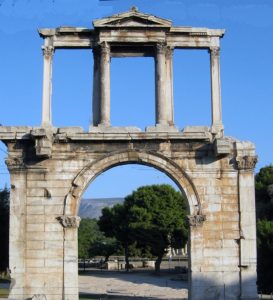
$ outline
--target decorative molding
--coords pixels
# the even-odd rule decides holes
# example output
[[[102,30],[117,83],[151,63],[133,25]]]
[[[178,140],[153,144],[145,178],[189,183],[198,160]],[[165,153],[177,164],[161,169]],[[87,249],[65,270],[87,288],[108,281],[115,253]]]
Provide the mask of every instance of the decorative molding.
[[[220,47],[211,47],[210,50],[209,50],[212,57],[216,57],[220,56]]]
[[[49,58],[53,56],[54,52],[54,47],[52,46],[42,46],[42,48],[43,54],[45,58]]]
[[[81,218],[77,216],[68,216],[64,215],[56,218],[64,228],[78,228],[80,223]]]
[[[258,160],[258,157],[256,156],[244,156],[242,157],[237,157],[236,160],[237,167],[239,170],[243,170],[254,169],[256,164]]]
[[[26,167],[24,161],[22,157],[9,157],[5,159],[5,162],[9,170],[10,169],[21,169]]]
[[[190,226],[201,226],[206,219],[206,216],[204,215],[198,214],[196,215],[191,215],[187,216],[188,220]]]

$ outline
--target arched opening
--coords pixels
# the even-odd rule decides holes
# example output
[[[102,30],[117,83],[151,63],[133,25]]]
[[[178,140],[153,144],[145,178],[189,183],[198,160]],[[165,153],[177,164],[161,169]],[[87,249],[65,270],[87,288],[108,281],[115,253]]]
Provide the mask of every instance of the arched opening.
[[[130,269],[129,276],[125,269],[125,264],[124,249],[112,249],[113,253],[107,257],[107,262],[105,262],[107,251],[115,241],[115,238],[110,239],[102,236],[97,225],[97,221],[101,215],[101,211],[103,207],[114,207],[118,205],[124,205],[124,198],[142,186],[160,185],[164,184],[172,187],[176,193],[185,194],[181,188],[168,176],[164,173],[147,164],[146,165],[137,163],[131,164],[124,163],[106,169],[92,181],[81,197],[78,215],[82,218],[79,230],[79,289],[80,295],[91,296],[98,294],[104,299],[110,293],[113,295],[121,293],[125,296],[132,297],[154,297],[155,300],[161,294],[176,299],[183,299],[187,297],[188,280],[188,257],[187,246],[180,248],[169,247],[166,251],[161,263],[160,270],[161,268],[160,276],[155,275],[154,270],[154,265],[156,258],[149,253],[142,254],[140,249],[132,248],[130,250],[132,255],[129,259],[130,263]],[[86,249],[83,249],[85,245],[86,233],[88,229],[92,232],[89,234],[97,235],[97,239],[90,237],[90,246],[89,256],[86,260],[81,256],[85,255]],[[189,214],[188,209],[184,209],[188,211],[184,215]]]
[[[87,164],[78,173],[73,180],[69,191],[65,198],[63,218],[71,224],[70,228],[64,232],[64,249],[63,258],[64,280],[64,285],[70,285],[78,287],[78,265],[77,261],[78,255],[77,243],[74,242],[77,240],[77,228],[75,228],[80,200],[88,186],[94,179],[107,170],[118,165],[129,164],[139,164],[151,166],[161,171],[171,178],[178,186],[180,190],[183,190],[188,201],[188,207],[190,214],[190,228],[189,251],[190,255],[189,264],[189,293],[191,293],[193,284],[193,276],[199,261],[203,259],[202,248],[199,252],[199,247],[202,247],[203,239],[202,233],[199,228],[194,226],[198,225],[202,218],[202,209],[200,199],[192,180],[185,170],[174,161],[159,153],[147,150],[145,151],[134,149],[129,150],[124,150],[113,152]],[[73,239],[73,245],[71,242]]]

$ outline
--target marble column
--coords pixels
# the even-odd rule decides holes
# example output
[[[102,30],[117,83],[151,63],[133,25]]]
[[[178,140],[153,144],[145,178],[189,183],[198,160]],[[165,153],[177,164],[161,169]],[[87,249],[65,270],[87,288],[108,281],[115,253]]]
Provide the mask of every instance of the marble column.
[[[166,107],[167,117],[167,121],[168,125],[173,126],[174,124],[174,120],[173,101],[173,48],[169,47],[167,47],[166,54],[166,84],[165,82],[166,90],[166,102],[167,106]]]
[[[222,117],[221,104],[221,96],[220,75],[220,48],[218,47],[211,47],[210,50],[210,57],[211,89],[212,113],[212,132],[217,134],[218,133],[223,131]]]
[[[156,61],[155,59],[156,65],[156,125],[168,125],[168,110],[166,109],[167,105],[166,96],[166,45],[162,43],[158,43],[156,46]]]
[[[43,83],[43,90],[42,111],[42,127],[47,127],[52,125],[51,106],[52,83],[52,62],[54,51],[54,47],[52,46],[44,46],[42,47],[44,60]]]
[[[92,120],[93,126],[98,126],[100,122],[100,74],[100,52],[97,46],[93,50],[94,67],[93,74],[93,91],[92,108],[93,116]]]
[[[100,125],[106,126],[110,126],[110,47],[108,43],[107,42],[103,42],[100,44],[101,48],[100,67],[100,92],[101,96],[100,111]]]

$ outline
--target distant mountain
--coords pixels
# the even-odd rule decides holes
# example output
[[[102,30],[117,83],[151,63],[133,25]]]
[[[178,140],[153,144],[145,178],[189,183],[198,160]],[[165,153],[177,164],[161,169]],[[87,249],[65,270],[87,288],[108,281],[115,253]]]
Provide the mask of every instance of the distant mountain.
[[[94,218],[98,219],[101,215],[101,210],[105,207],[112,207],[116,204],[118,203],[122,203],[124,200],[124,198],[98,198],[96,199],[82,199],[81,202],[79,210],[79,216],[82,218]]]

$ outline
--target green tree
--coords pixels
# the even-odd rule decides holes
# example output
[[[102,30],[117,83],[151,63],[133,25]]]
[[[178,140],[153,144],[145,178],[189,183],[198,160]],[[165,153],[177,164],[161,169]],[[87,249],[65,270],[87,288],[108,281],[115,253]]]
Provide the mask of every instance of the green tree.
[[[107,207],[103,208],[101,216],[98,223],[100,230],[104,232],[107,237],[115,237],[120,244],[124,250],[125,260],[125,265],[127,272],[129,269],[129,257],[136,254],[135,241],[132,235],[132,231],[129,226],[129,220],[128,207],[123,204],[116,204],[111,208]]]
[[[263,220],[259,220],[257,223],[257,265],[258,283],[259,289],[263,291],[263,293],[273,293],[273,278],[272,274],[273,266],[273,262],[272,258],[273,252],[273,221]]]
[[[2,190],[0,190],[0,235],[1,239],[0,256],[0,271],[4,271],[8,268],[9,264],[9,205],[10,193],[9,191],[6,187]]]
[[[273,254],[273,165],[269,165],[260,169],[259,173],[256,174],[255,179],[256,208],[257,224],[257,271],[258,283],[259,289],[265,292],[273,292],[273,276],[272,278],[273,262],[272,258]]]
[[[176,191],[169,185],[161,184],[163,185],[154,185],[141,187],[126,197],[123,204],[118,204],[111,208],[107,208],[103,209],[102,215],[98,223],[102,231],[108,236],[114,236],[120,242],[124,249],[125,253],[126,267],[129,268],[129,256],[138,254],[157,256],[155,267],[156,272],[160,272],[160,266],[163,256],[166,254],[169,247],[180,248],[184,246],[187,240],[188,232],[185,220],[186,218],[186,202],[181,193]]]
[[[81,220],[78,232],[78,254],[79,258],[84,259],[89,258],[89,251],[91,244],[101,237],[102,235],[97,224],[97,220],[95,219],[93,219],[85,218]]]
[[[128,209],[130,220],[130,228],[132,229],[134,238],[137,242],[137,247],[149,251],[152,255],[157,257],[155,264],[155,270],[158,274],[160,271],[160,265],[164,256],[167,252],[169,247],[176,248],[181,248],[186,244],[188,236],[188,230],[186,222],[186,218],[187,210],[186,201],[182,194],[169,185],[165,184],[153,185],[141,187],[125,198],[124,205],[128,207]]]
[[[119,254],[121,250],[120,243],[119,245],[118,241],[114,238],[105,237],[103,234],[103,236],[91,243],[89,250],[89,257],[100,256],[104,256],[104,263],[106,263],[109,259],[110,256],[115,254]]]
[[[120,248],[118,243],[115,238],[109,238],[104,235],[100,230],[96,219],[83,218],[81,221],[78,233],[78,253],[79,258],[84,259],[92,257],[99,255],[105,257],[105,262],[107,262],[110,256],[117,253]]]
[[[255,176],[255,183],[256,203],[256,207],[257,219],[262,219],[273,220],[273,165],[270,165],[260,169],[259,173]]]

